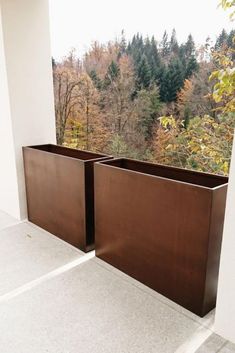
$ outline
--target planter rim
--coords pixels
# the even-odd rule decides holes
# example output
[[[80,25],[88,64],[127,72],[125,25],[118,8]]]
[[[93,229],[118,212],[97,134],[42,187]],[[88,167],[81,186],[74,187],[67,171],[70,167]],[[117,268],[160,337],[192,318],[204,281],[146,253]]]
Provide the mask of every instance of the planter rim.
[[[111,160],[112,158],[112,156],[94,152],[90,151],[72,148],[49,143],[47,144],[41,144],[37,145],[23,146],[22,149],[24,150],[31,149],[29,150],[34,150],[40,152],[46,153],[52,155],[59,156],[63,156],[61,157],[72,159],[86,163],[96,161]],[[88,153],[92,155],[94,156],[88,159],[77,158],[72,156],[68,156],[63,154],[53,152],[41,149],[39,148],[41,147],[45,147],[48,146],[48,147],[52,146],[62,150],[63,149],[76,151],[77,152]]]
[[[167,180],[171,182],[183,184],[190,185],[194,187],[202,188],[207,190],[212,191],[216,190],[228,185],[228,177],[215,174],[197,171],[192,170],[188,169],[171,166],[160,164],[137,160],[123,157],[119,158],[113,158],[113,159],[97,161],[94,165],[104,165],[110,168],[113,168],[125,171],[126,173],[131,174],[133,173],[159,179]],[[122,161],[126,161],[135,162],[147,165],[152,166],[162,167],[169,170],[183,171],[189,174],[200,175],[209,178],[217,179],[221,179],[221,184],[216,186],[210,186],[212,187],[197,184],[193,182],[179,180],[167,177],[155,175],[152,174],[134,170],[128,168],[124,168],[120,166],[112,165],[117,161]]]

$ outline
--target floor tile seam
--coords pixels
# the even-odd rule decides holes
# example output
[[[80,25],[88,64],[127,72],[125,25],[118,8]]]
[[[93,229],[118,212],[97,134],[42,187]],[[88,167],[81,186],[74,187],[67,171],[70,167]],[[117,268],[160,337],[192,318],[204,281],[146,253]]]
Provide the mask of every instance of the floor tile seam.
[[[218,351],[217,349],[215,353],[220,353],[223,348],[229,343],[230,343],[227,339],[220,347],[219,349],[218,347]]]
[[[19,296],[20,295],[29,291],[52,279],[53,279],[77,267],[78,267],[85,262],[90,261],[94,255],[90,254],[85,254],[85,255],[78,258],[74,260],[69,262],[62,266],[60,266],[53,270],[23,285],[18,287],[11,291],[0,296],[0,304],[4,303]]]
[[[201,327],[199,327],[195,332],[178,347],[174,353],[196,353],[204,344],[207,340],[212,334],[210,331],[211,330],[204,330],[203,332],[197,331],[203,328]]]

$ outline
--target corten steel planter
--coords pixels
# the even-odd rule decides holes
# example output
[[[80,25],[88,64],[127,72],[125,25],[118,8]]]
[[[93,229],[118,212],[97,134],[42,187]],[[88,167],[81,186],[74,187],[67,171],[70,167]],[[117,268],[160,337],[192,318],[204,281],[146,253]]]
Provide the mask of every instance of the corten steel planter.
[[[95,163],[95,203],[96,225],[96,255],[102,259],[198,315],[203,316],[214,308],[216,301],[217,283],[227,187],[228,178],[224,177],[126,159],[115,159],[110,161]]]
[[[39,226],[52,233],[71,244],[86,252],[94,248],[94,171],[93,166],[94,162],[110,158],[104,155],[49,144],[45,145],[23,147],[28,213],[29,220]]]

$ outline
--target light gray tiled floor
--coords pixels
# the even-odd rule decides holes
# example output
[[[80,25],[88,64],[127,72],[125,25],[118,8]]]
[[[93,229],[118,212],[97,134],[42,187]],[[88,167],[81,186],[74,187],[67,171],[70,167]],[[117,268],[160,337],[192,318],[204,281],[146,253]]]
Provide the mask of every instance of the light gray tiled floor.
[[[213,312],[203,319],[199,318],[138,282],[96,258],[90,260],[87,256],[48,233],[28,223],[24,223],[5,229],[0,234],[0,353],[136,353],[235,353],[234,347],[223,339],[213,333]],[[80,263],[70,269],[65,270],[66,264],[71,265],[77,258]],[[24,291],[17,290],[24,286]],[[43,280],[37,282],[38,277]]]
[[[234,353],[235,351],[235,344],[233,344],[229,342],[230,343],[225,344],[223,348],[218,352],[220,353]]]
[[[211,334],[204,342],[196,351],[196,353],[216,353],[221,352],[221,349],[225,346],[227,342],[221,337],[215,334]]]
[[[77,353],[78,347],[82,348],[81,352],[147,352],[152,353],[159,352],[174,352],[198,331],[203,334],[210,334],[207,329],[201,328],[199,324],[155,299],[131,284],[114,275],[94,262],[89,261],[58,277],[44,283],[21,296],[9,301],[0,307],[1,326],[0,346],[5,353],[12,352],[13,346],[9,351],[8,344],[14,336],[14,349],[27,353],[39,353],[48,351],[57,353],[62,352]]]
[[[4,229],[5,228],[16,224],[20,222],[16,220],[16,219],[1,211],[0,212],[0,230]]]
[[[185,309],[181,306],[177,304],[150,288],[144,285],[140,282],[130,277],[124,273],[98,258],[94,258],[93,262],[94,261],[100,266],[115,274],[117,276],[137,287],[142,291],[146,292],[147,293],[154,298],[159,301],[170,307],[178,312],[181,312],[184,316],[188,317],[197,322],[206,328],[212,328],[214,321],[214,316],[215,312],[214,310],[209,313],[203,318],[200,317],[189,311]]]
[[[28,282],[36,279],[61,266],[82,256],[83,253],[53,236],[47,232],[37,227],[25,222],[10,227],[0,231],[0,296]]]

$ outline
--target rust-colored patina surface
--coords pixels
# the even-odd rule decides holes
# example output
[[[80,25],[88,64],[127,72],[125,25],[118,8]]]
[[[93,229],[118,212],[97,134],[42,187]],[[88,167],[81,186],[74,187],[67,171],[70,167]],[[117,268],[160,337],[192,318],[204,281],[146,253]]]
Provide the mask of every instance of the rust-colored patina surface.
[[[203,316],[215,307],[216,300],[217,284],[225,206],[228,179],[224,177],[125,159],[118,159],[95,164],[95,202],[96,224],[96,252],[97,256],[198,315]]]
[[[86,252],[94,248],[94,174],[93,165],[95,161],[110,158],[106,156],[94,153],[53,145],[40,145],[40,146],[23,147],[26,186],[28,213],[28,217],[30,221],[52,233],[71,244]]]

